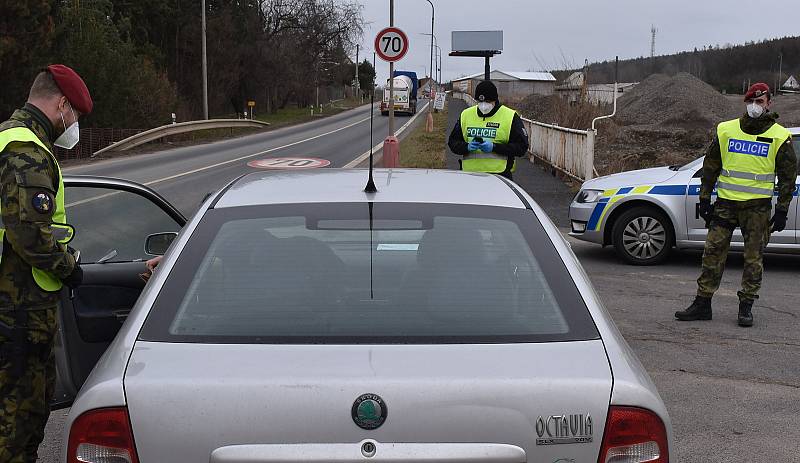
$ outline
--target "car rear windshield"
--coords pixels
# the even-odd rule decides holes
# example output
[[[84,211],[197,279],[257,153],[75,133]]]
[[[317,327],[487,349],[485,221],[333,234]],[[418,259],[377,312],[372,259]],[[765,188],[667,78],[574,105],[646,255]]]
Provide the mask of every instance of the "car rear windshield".
[[[480,343],[545,342],[596,339],[599,335],[573,280],[533,211],[499,207],[432,204],[368,203],[253,206],[209,210],[178,258],[145,323],[139,338],[151,341],[211,343],[314,343],[348,344],[371,343]]]

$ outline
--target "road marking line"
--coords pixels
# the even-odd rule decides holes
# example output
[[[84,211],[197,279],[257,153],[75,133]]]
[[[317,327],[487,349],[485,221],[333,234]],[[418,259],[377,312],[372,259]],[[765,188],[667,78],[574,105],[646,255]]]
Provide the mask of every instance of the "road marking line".
[[[383,142],[380,142],[371,149],[360,155],[352,161],[342,167],[343,168],[354,168],[360,164],[370,156],[370,152],[374,152],[382,148]],[[420,111],[415,115],[394,134],[397,136],[404,132],[424,111],[430,103],[426,103]]]

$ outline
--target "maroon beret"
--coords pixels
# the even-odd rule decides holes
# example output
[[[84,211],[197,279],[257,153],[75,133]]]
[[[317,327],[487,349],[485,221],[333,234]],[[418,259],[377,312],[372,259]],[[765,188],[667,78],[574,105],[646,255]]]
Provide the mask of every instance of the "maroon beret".
[[[750,86],[746,93],[744,97],[744,101],[747,102],[765,95],[767,95],[769,100],[770,95],[770,91],[769,86],[765,83],[758,82]]]
[[[88,89],[81,77],[72,69],[61,64],[48,65],[47,70],[52,76],[56,84],[72,106],[82,114],[90,114],[94,105]]]

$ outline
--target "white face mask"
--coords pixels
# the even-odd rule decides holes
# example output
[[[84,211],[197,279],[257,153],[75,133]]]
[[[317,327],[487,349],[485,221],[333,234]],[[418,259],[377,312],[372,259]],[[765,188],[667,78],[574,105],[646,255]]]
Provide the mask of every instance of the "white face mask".
[[[478,106],[479,111],[483,114],[487,114],[491,112],[494,107],[494,103],[486,102],[480,102],[479,101]]]
[[[78,122],[73,113],[73,117],[75,118],[75,122],[68,127],[66,129],[53,143],[56,146],[67,149],[72,149],[79,142],[80,134]],[[63,115],[64,114],[60,112],[63,124],[66,126]]]
[[[747,111],[748,115],[752,118],[757,118],[761,116],[765,111],[764,107],[754,102],[747,105]]]

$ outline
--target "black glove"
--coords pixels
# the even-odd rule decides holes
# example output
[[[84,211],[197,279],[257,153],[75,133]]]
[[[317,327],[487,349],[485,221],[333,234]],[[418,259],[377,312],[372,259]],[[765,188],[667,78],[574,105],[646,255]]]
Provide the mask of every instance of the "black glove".
[[[706,228],[709,228],[710,223],[713,216],[714,206],[711,204],[710,199],[700,199],[698,209],[699,215],[705,222]]]
[[[81,285],[83,278],[83,272],[80,265],[76,263],[75,267],[68,277],[62,280],[63,283],[70,288],[73,289]]]
[[[786,226],[787,222],[787,217],[788,211],[779,209],[776,209],[774,214],[770,221],[771,228],[770,232],[779,232],[784,230]]]

